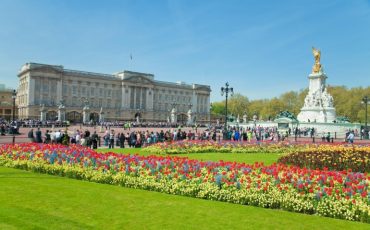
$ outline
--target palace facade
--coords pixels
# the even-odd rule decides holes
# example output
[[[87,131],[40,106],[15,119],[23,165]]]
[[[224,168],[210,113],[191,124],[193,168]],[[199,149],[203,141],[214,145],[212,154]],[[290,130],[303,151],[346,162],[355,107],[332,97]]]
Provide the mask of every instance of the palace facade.
[[[98,121],[100,115],[103,111],[105,120],[133,121],[137,120],[149,122],[168,122],[171,115],[175,115],[178,123],[186,123],[189,113],[196,123],[208,122],[210,118],[210,86],[206,85],[165,82],[155,80],[153,74],[125,71],[112,74],[104,74],[66,69],[62,66],[33,63],[25,63],[18,74],[19,80],[17,99],[19,118],[40,119],[41,104],[47,120],[55,120],[58,115],[58,106],[62,103],[65,107],[65,119],[74,122],[82,122],[83,108],[88,105],[91,120]]]
[[[5,85],[0,84],[0,118],[5,120],[10,121],[13,119],[13,97],[12,99],[13,93],[13,89],[11,89],[5,88]],[[16,109],[14,111],[15,113],[14,116],[16,120],[18,117],[17,111]]]

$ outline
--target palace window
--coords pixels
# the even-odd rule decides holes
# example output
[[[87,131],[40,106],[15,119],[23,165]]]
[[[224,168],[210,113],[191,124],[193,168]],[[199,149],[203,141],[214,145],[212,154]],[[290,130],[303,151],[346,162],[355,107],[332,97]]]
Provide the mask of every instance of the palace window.
[[[63,84],[62,89],[63,94],[66,95],[68,93],[67,90],[67,85]]]

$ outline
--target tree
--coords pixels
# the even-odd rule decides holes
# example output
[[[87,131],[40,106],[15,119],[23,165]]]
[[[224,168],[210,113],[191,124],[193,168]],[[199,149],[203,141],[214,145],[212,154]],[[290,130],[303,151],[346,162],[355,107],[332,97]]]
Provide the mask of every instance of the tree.
[[[230,96],[228,112],[237,115],[244,115],[245,112],[249,118],[252,118],[254,114],[258,115],[259,119],[268,120],[268,118],[273,118],[280,112],[286,110],[297,116],[304,103],[304,100],[308,92],[308,88],[298,91],[291,91],[284,93],[277,98],[252,100],[250,102],[247,97],[238,93],[231,97]],[[365,106],[360,102],[365,95],[370,96],[370,87],[365,88],[359,87],[349,89],[344,86],[328,86],[328,91],[333,97],[337,116],[346,116],[353,122],[364,122],[365,118]],[[213,103],[212,113],[225,115],[225,101]]]
[[[211,114],[216,115],[224,115],[225,113],[225,102],[223,101],[219,102],[213,102],[211,108]]]
[[[247,97],[239,93],[237,93],[230,97],[230,98],[228,102],[228,113],[231,114],[235,115],[237,118],[237,115],[244,116],[242,115],[248,111],[248,109],[249,101]]]

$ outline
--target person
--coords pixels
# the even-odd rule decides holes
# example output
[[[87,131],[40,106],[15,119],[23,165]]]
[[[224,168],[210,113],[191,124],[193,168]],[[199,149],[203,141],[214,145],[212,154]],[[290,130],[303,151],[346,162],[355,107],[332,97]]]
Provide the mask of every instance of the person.
[[[40,130],[40,129],[39,127],[35,133],[36,138],[36,142],[38,143],[42,143],[42,134]]]
[[[61,142],[62,137],[61,130],[57,130],[59,131],[55,132],[55,139],[57,144],[60,144]]]
[[[55,137],[55,133],[56,132],[53,131],[49,132],[50,136],[50,142],[51,144],[55,144],[56,143],[55,139],[56,141]]]
[[[129,146],[130,147],[135,147],[136,143],[136,139],[137,137],[135,131],[133,132],[131,132],[129,139],[130,139]]]
[[[116,146],[119,147],[120,147],[120,138],[121,134],[119,132],[116,137]]]
[[[135,147],[141,147],[142,143],[142,137],[140,132],[141,131],[137,132],[136,137],[136,143]]]
[[[126,138],[125,137],[124,133],[121,133],[120,137],[119,138],[120,148],[124,148],[125,147],[124,144]]]
[[[85,131],[85,135],[86,145],[90,148],[92,144],[90,138],[90,131],[86,129]]]
[[[96,132],[95,130],[91,137],[92,141],[92,143],[93,149],[97,149],[98,138],[99,138]]]
[[[51,143],[51,136],[49,132],[49,130],[46,130],[44,143],[48,144]]]
[[[81,135],[78,129],[75,136],[76,144],[78,144],[79,146],[81,139]]]
[[[106,129],[105,133],[103,137],[104,141],[104,146],[108,146],[109,138],[109,133],[107,129]]]
[[[330,132],[327,132],[326,138],[327,142],[330,142]]]
[[[86,147],[87,145],[87,144],[84,134],[81,135],[81,140],[80,141],[81,145]]]
[[[347,137],[348,143],[353,144],[354,139],[354,135],[353,131],[349,133]]]
[[[114,130],[112,130],[114,129],[110,130],[109,139],[109,146],[107,147],[112,148],[114,148]]]
[[[28,133],[28,137],[30,142],[34,142],[35,140],[34,141],[34,136],[33,129],[31,129]]]
[[[0,130],[1,136],[5,136],[5,126],[6,125],[2,124]]]

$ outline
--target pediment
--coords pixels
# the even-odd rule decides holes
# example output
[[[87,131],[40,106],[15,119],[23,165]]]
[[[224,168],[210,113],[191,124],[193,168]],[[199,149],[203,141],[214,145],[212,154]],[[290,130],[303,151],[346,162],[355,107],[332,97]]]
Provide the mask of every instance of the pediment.
[[[54,67],[45,66],[42,66],[33,68],[31,69],[34,71],[46,72],[51,73],[59,73],[63,72],[59,69],[53,68]]]
[[[203,86],[198,86],[195,88],[198,92],[199,91],[211,92],[211,89],[209,87]]]
[[[124,80],[130,82],[134,83],[147,84],[153,84],[153,81],[150,79],[144,76],[131,76],[127,78]]]

